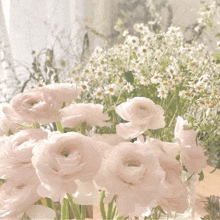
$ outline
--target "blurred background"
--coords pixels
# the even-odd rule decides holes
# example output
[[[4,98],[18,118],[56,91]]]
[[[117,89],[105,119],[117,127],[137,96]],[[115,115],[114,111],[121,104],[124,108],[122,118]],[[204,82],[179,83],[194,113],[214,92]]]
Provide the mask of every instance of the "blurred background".
[[[198,41],[209,45],[210,49],[215,50],[216,46],[215,31],[209,31],[198,33],[194,30],[198,22],[198,10],[204,5],[204,1],[198,0],[184,0],[180,1],[174,0],[46,0],[0,0],[0,48],[1,54],[0,73],[1,71],[0,86],[1,93],[0,102],[9,101],[12,96],[22,91],[29,83],[31,70],[37,67],[35,61],[35,66],[32,65],[36,59],[44,59],[44,62],[51,62],[55,65],[60,77],[59,81],[66,81],[70,76],[72,70],[77,64],[87,60],[89,56],[97,46],[106,47],[120,42],[122,32],[127,29],[132,33],[134,23],[146,23],[153,20],[161,20],[161,27],[165,30],[172,25],[181,27],[184,33],[185,41],[189,42],[196,37]],[[220,17],[219,8],[219,2],[216,2],[217,10],[217,21]],[[212,4],[212,0],[207,2]]]

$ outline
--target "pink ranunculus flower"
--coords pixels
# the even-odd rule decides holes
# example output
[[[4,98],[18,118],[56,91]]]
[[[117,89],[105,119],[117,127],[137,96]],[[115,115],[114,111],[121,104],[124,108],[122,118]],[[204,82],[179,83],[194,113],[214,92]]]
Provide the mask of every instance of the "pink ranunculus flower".
[[[65,84],[54,84],[56,85],[35,88],[23,93],[16,95],[11,101],[9,106],[4,108],[4,113],[8,119],[20,124],[25,122],[28,123],[32,123],[37,122],[41,124],[45,124],[60,120],[59,111],[62,107],[64,103],[73,101],[73,99],[77,97],[80,92],[74,88],[74,90],[70,85],[69,87]]]
[[[9,135],[11,133],[15,133],[19,131],[19,124],[15,123],[14,122],[7,119],[4,112],[3,113],[3,108],[9,105],[8,103],[3,103],[1,104],[0,105],[0,136],[5,135]]]
[[[81,89],[76,88],[76,85],[71,83],[56,83],[48,85],[46,87],[52,90],[57,93],[59,93],[61,98],[62,98],[63,102],[67,103],[71,103],[79,94],[80,96],[81,90]]]
[[[37,202],[40,198],[40,197],[37,192],[37,187],[38,187],[40,183],[38,179],[38,178],[35,179],[14,181],[10,180],[3,184],[0,189],[0,219],[20,219],[26,210],[27,210]]]
[[[102,158],[101,154],[99,150],[105,143],[95,141],[88,137],[78,133],[73,132],[65,133],[55,132],[48,135],[48,140],[41,141],[38,146],[39,147],[33,149],[33,155],[32,162],[36,170],[36,172],[41,182],[41,186],[38,189],[38,193],[43,197],[48,197],[55,201],[60,201],[61,203],[66,192],[72,194],[77,191],[77,185],[74,181],[78,179],[83,182],[91,181],[97,173],[99,169],[101,164]]]
[[[172,158],[172,159],[177,157],[176,156],[180,153],[180,145],[178,143],[166,142],[162,142],[161,140],[157,139],[151,138],[147,136],[146,139],[145,143],[147,143],[149,147],[150,146],[157,152],[161,152],[165,153],[166,156]]]
[[[100,169],[98,174],[95,179],[97,184],[108,192],[112,196],[117,195],[116,204],[120,215],[126,216],[135,213],[136,207],[146,207],[145,212],[146,212],[149,206],[151,208],[157,206],[157,201],[159,197],[159,188],[163,185],[161,185],[165,178],[165,173],[160,166],[158,159],[153,150],[146,148],[146,144],[125,142],[119,144],[112,149],[103,161]]]
[[[85,205],[93,205],[97,204],[100,198],[100,194],[98,191],[98,187],[95,183],[94,180],[85,182],[79,181],[81,180],[77,180],[75,181],[77,185],[77,190],[75,194],[73,195],[73,199],[76,204]]]
[[[175,158],[180,149],[179,145],[175,143],[163,142],[157,139],[147,138],[146,144],[148,149],[152,149],[157,156],[161,167],[165,173],[165,179],[162,183],[162,186],[158,189],[160,192],[160,196],[158,200],[158,204],[167,212],[170,213],[174,211],[182,213],[188,208],[188,203],[187,196],[188,194],[186,185],[183,182],[180,175],[182,168],[181,164]]]
[[[188,194],[187,188],[186,186],[182,181],[180,177],[180,174],[176,173],[175,170],[171,169],[167,169],[166,172],[166,177],[162,187],[159,190],[161,194],[161,196],[159,200],[158,199],[158,203],[167,213],[171,213],[173,211],[181,213],[184,213],[187,209],[189,204],[188,203],[188,198],[187,200]]]
[[[207,166],[207,156],[204,155],[204,151],[202,147],[198,145],[197,146],[196,140],[197,132],[192,130],[184,130],[184,126],[188,125],[188,122],[182,118],[183,117],[178,116],[177,121],[175,128],[175,136],[176,140],[180,143],[180,157],[183,163],[186,167],[189,173],[198,173],[204,168]]]
[[[193,145],[184,145],[186,146],[182,146],[181,149],[180,157],[183,163],[187,169],[189,173],[198,173],[202,171],[206,166],[207,168],[207,161],[208,157],[204,155],[204,151],[202,147],[198,145],[191,146]]]
[[[151,100],[147,98],[141,97],[136,97],[131,99],[126,102],[122,103],[115,108],[115,110],[120,117],[127,121],[130,121],[127,123],[122,123],[116,126],[117,132],[119,135],[126,139],[130,138],[134,138],[140,135],[146,131],[146,130],[151,129],[155,130],[156,129],[162,128],[165,126],[164,115],[164,111],[161,106],[157,105]]]
[[[62,114],[62,118],[61,122],[64,127],[68,127],[73,128],[79,125],[85,121],[87,125],[90,129],[92,126],[100,126],[100,127],[104,126],[108,126],[111,124],[110,123],[105,121],[110,119],[106,113],[103,113],[104,106],[100,104],[95,104],[91,103],[87,104],[83,103],[78,103],[80,104],[72,104],[69,106],[60,110],[61,116]]]
[[[117,145],[122,142],[126,142],[130,141],[123,138],[117,134],[100,134],[94,133],[92,137],[91,137],[93,140],[105,142],[108,144],[112,146]]]
[[[9,136],[4,136],[1,141],[0,162],[0,172],[1,178],[12,179],[10,178],[17,179],[29,179],[36,175],[31,160],[33,154],[32,153],[33,148],[36,146],[37,142],[43,139],[47,138],[48,133],[40,129],[29,129],[25,130],[22,130],[13,135]]]

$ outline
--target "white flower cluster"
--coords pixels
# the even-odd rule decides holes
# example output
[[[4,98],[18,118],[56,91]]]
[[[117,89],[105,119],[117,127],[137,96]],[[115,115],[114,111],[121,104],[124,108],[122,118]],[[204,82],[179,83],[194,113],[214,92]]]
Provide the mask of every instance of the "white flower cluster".
[[[84,89],[80,99],[82,101],[88,100],[95,103],[101,103],[107,106],[114,106],[127,99],[126,97],[142,96],[149,97],[154,101],[161,104],[166,109],[166,118],[187,114],[193,116],[191,122],[196,129],[200,128],[201,121],[204,114],[207,116],[206,120],[210,121],[217,117],[219,121],[220,93],[220,65],[212,52],[208,52],[205,45],[200,43],[194,42],[190,44],[184,43],[183,36],[180,28],[171,26],[167,32],[161,31],[157,33],[150,31],[147,25],[141,24],[136,24],[134,28],[138,36],[132,36],[127,33],[123,44],[116,45],[106,50],[99,48],[95,50],[86,66],[82,71],[76,70],[72,80]],[[215,132],[220,133],[219,126],[215,126]],[[214,10],[212,6],[209,10]]]

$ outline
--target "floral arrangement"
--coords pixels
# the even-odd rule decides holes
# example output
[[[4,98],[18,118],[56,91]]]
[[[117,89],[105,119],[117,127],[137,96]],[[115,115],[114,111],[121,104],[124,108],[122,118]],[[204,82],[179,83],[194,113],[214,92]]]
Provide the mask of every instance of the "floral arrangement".
[[[1,118],[1,134],[0,171],[2,183],[0,190],[0,219],[73,219],[72,212],[75,219],[86,219],[86,206],[100,203],[100,210],[103,219],[127,219],[131,217],[143,219],[177,218],[183,219],[193,214],[194,194],[195,183],[200,172],[206,165],[207,158],[204,154],[203,148],[198,144],[196,138],[197,132],[189,129],[188,122],[179,116],[175,126],[173,142],[166,142],[152,136],[148,132],[152,130],[159,131],[165,129],[166,123],[163,108],[147,97],[136,96],[120,103],[108,114],[108,106],[92,103],[78,102],[83,92],[73,84],[65,83],[59,83],[35,88],[15,96],[10,102],[2,107]],[[40,205],[40,198],[45,198],[49,201],[48,206]],[[58,216],[57,207],[61,207],[61,217]]]
[[[171,26],[166,32],[161,30],[156,33],[146,25],[142,24],[135,24],[134,28],[136,35],[130,35],[126,29],[123,34],[125,38],[124,43],[106,49],[96,48],[85,68],[80,66],[73,71],[73,82],[83,89],[80,99],[83,102],[90,102],[102,104],[108,108],[108,113],[113,114],[116,106],[122,102],[126,101],[127,97],[132,98],[138,96],[148,97],[157,104],[161,105],[165,112],[167,126],[161,133],[149,131],[149,134],[158,135],[163,141],[170,141],[174,138],[173,131],[175,124],[175,119],[180,115],[189,122],[189,127],[197,131],[199,139],[202,140],[211,161],[215,165],[219,162],[220,152],[218,146],[220,139],[219,109],[220,93],[219,89],[220,79],[220,65],[215,53],[209,51],[205,45],[194,41],[189,44],[185,42],[180,28]],[[220,48],[217,42],[216,52]],[[219,157],[215,157],[218,153]]]

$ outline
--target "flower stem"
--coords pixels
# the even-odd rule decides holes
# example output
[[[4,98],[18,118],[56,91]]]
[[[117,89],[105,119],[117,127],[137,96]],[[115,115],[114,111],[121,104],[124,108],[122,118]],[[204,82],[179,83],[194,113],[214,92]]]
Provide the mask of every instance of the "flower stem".
[[[64,132],[62,125],[60,121],[57,121],[56,124],[57,130],[61,132],[61,133],[65,133]]]
[[[69,202],[71,208],[72,208],[75,218],[76,219],[80,219],[80,213],[78,205],[73,202],[72,197],[70,194],[67,194],[67,195]]]
[[[112,219],[112,215],[113,213],[112,212],[113,208],[113,204],[115,200],[115,197],[113,197],[112,201],[108,204],[108,208],[107,219],[108,220]]]
[[[62,207],[61,208],[61,219],[64,220],[69,219],[69,211],[68,200],[64,198]]]
[[[117,208],[115,204],[115,208],[114,206],[111,218],[114,219],[114,216],[115,218]]]
[[[83,205],[81,207],[81,220],[85,220],[86,216],[86,207],[87,206]]]
[[[103,201],[105,197],[105,191],[103,191],[101,196],[100,203],[100,209],[103,220],[106,220],[106,214]]]

